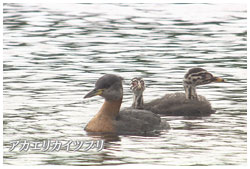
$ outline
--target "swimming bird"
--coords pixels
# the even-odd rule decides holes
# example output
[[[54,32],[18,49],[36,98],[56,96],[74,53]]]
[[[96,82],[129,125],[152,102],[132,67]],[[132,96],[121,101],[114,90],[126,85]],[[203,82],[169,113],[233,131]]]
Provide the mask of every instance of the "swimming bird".
[[[186,73],[184,77],[183,84],[185,91],[185,93],[181,93],[179,92],[171,94],[167,94],[161,98],[153,100],[153,101],[146,103],[143,105],[143,109],[151,111],[154,113],[159,114],[170,116],[207,116],[215,112],[216,111],[212,109],[211,105],[207,99],[203,96],[197,94],[196,90],[196,86],[208,84],[214,82],[224,82],[224,79],[223,79],[219,77],[214,77],[211,73],[206,70],[202,68],[192,68]]]
[[[119,76],[112,74],[106,74],[98,79],[95,84],[95,88],[87,94],[84,98],[89,98],[94,96],[99,95],[104,98],[104,102],[101,108],[97,114],[89,121],[85,128],[87,132],[113,133],[121,135],[150,135],[156,133],[161,130],[168,129],[170,128],[168,123],[157,115],[149,111],[145,110],[141,110],[130,108],[125,109],[120,111],[121,106],[123,97],[123,87],[122,82],[123,78]]]

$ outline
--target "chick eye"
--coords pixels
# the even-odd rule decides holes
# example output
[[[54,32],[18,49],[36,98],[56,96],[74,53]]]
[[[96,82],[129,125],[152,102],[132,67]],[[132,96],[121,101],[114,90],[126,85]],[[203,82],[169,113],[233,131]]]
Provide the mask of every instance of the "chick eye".
[[[206,79],[212,79],[212,75],[207,73],[207,74],[204,75],[206,76],[202,76]]]
[[[144,85],[144,81],[142,80],[140,81],[141,85]]]

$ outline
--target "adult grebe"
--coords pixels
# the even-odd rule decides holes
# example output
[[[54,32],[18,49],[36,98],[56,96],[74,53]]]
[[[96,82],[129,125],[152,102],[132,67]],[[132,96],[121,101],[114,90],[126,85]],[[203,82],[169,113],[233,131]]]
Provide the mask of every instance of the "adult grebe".
[[[167,94],[161,98],[152,101],[143,105],[143,109],[151,111],[154,113],[159,114],[171,116],[207,116],[215,112],[216,111],[212,109],[211,105],[208,100],[204,97],[200,95],[197,95],[196,90],[196,86],[201,85],[208,84],[214,82],[224,82],[224,80],[223,79],[218,77],[214,77],[211,73],[204,69],[200,68],[192,68],[185,74],[183,82],[185,93],[179,93]]]
[[[125,109],[119,112],[122,101],[123,95],[122,78],[119,76],[111,74],[106,74],[97,80],[95,84],[95,88],[83,98],[89,98],[98,95],[102,96],[105,100],[104,103],[99,111],[90,121],[86,126],[85,130],[89,132],[97,132],[112,133],[126,135],[149,135],[154,134],[162,130],[170,128],[167,122],[163,120],[157,115],[149,111],[144,110],[130,109]]]

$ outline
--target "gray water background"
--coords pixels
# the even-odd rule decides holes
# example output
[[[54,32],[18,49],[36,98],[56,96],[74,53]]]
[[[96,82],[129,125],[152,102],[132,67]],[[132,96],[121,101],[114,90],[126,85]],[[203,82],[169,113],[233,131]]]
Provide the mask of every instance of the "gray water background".
[[[136,164],[183,165],[246,165],[247,160],[247,35],[246,4],[169,4],[164,4],[4,4],[3,57],[3,136],[4,164],[17,165],[90,165]],[[94,149],[87,151],[72,151],[44,152],[37,150],[19,151],[19,147],[10,152],[11,142],[18,140],[36,141],[53,140],[94,140],[99,138],[89,136],[83,129],[86,124],[95,114],[103,102],[102,98],[83,99],[84,94],[93,89],[96,80],[105,73],[113,73],[124,77],[124,97],[122,107],[129,107],[132,102],[132,95],[129,89],[130,79],[136,76],[140,76],[144,78],[147,88],[144,93],[145,102],[162,96],[166,93],[171,93],[183,90],[182,79],[186,71],[193,67],[203,67],[215,75],[226,79],[227,83],[216,83],[198,87],[198,93],[205,96],[217,112],[209,117],[188,119],[184,117],[162,117],[168,120],[172,129],[154,137],[132,136],[119,136],[117,141],[105,142],[104,149],[98,152]]]

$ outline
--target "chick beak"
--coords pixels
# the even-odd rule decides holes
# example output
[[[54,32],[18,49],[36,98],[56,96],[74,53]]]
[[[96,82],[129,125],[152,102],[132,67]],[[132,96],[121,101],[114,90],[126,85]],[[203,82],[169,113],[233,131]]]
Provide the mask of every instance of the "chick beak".
[[[224,82],[226,81],[222,78],[218,77],[214,77],[214,80],[212,81],[217,82]]]
[[[89,98],[94,96],[101,95],[103,93],[103,89],[93,89],[93,90],[89,92],[89,93],[84,96],[84,98]]]

